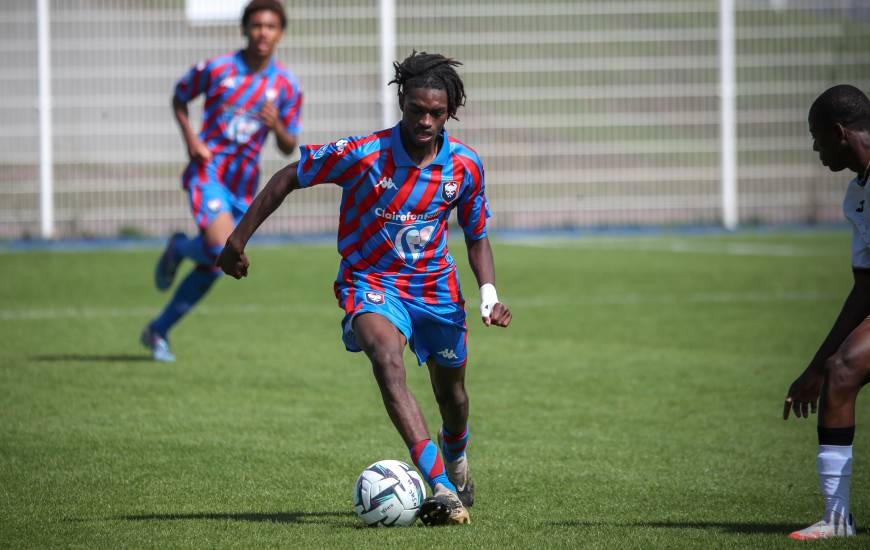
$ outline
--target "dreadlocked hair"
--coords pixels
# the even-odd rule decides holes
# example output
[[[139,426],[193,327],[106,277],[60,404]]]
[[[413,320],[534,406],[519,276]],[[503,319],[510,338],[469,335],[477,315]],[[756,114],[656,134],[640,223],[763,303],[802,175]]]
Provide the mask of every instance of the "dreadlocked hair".
[[[389,84],[397,84],[399,97],[412,88],[445,90],[448,100],[448,117],[458,120],[456,113],[459,107],[464,106],[466,97],[462,80],[454,68],[463,64],[455,59],[445,57],[440,54],[430,54],[414,50],[410,56],[400,63],[394,61],[395,77]]]

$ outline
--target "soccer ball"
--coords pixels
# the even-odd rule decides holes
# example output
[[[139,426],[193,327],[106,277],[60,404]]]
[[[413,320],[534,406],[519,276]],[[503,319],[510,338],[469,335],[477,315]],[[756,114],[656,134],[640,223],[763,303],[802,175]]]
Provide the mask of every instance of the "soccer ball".
[[[354,509],[359,518],[368,526],[388,527],[412,525],[416,521],[420,506],[426,495],[425,485],[419,474],[412,468],[403,462],[395,460],[383,460],[370,465],[361,473],[356,482],[353,494]]]

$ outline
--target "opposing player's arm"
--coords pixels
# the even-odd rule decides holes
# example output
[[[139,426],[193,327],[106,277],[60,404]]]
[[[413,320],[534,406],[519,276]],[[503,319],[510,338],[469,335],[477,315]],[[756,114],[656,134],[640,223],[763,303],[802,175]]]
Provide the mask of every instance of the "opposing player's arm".
[[[246,244],[257,229],[280,205],[291,191],[300,188],[297,176],[297,163],[292,163],[275,173],[270,179],[264,188],[256,197],[239,223],[228,238],[224,248],[217,259],[217,265],[227,274],[237,279],[247,276],[249,262],[244,252]]]
[[[870,314],[870,270],[857,270],[853,270],[854,284],[833,326],[804,371],[790,386],[784,405],[783,418],[787,419],[791,410],[798,417],[807,417],[810,412],[815,413],[824,375],[825,363],[838,349],[846,339]]]
[[[809,367],[821,371],[827,359],[833,355],[853,330],[870,315],[870,270],[859,269],[853,270],[854,284],[832,328],[812,360]]]
[[[469,263],[480,287],[481,299],[480,311],[483,322],[488,326],[492,324],[498,326],[507,327],[511,321],[512,315],[508,307],[499,302],[495,287],[495,276],[494,261],[491,246],[487,236],[478,239],[466,238]]]

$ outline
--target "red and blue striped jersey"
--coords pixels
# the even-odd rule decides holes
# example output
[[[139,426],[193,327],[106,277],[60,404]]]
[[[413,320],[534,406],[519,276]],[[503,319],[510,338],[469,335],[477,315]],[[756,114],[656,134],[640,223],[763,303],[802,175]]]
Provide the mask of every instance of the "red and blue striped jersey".
[[[400,127],[396,126],[367,136],[348,137],[329,144],[302,146],[297,172],[300,188],[328,182],[336,184],[343,188],[338,227],[338,249],[342,258],[336,283],[337,297],[340,287],[361,280],[372,289],[391,293],[403,299],[420,300],[428,304],[442,305],[463,303],[455,264],[447,249],[448,221],[451,211],[456,210],[459,224],[468,239],[477,240],[487,236],[486,220],[490,213],[484,190],[484,169],[476,152],[442,130],[440,151],[432,163],[420,170],[410,158],[402,145]]]
[[[246,65],[241,50],[202,62],[191,68],[175,85],[175,98],[185,104],[201,94],[205,95],[202,129],[198,135],[214,155],[208,163],[191,162],[181,178],[185,189],[196,183],[218,182],[225,186],[238,198],[250,204],[259,183],[259,155],[270,128],[262,124],[257,115],[265,101],[271,101],[278,109],[280,118],[290,134],[297,134],[300,130],[300,118],[302,95],[296,78],[274,58],[264,70],[254,73]]]

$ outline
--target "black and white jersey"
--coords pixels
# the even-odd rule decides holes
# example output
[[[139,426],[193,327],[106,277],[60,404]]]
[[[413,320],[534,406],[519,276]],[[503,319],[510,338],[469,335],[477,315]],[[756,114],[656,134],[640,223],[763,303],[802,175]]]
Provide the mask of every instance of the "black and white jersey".
[[[843,211],[853,228],[852,251],[852,266],[859,268],[870,268],[870,205],[867,200],[868,198],[866,185],[859,185],[859,177],[856,176],[848,185],[843,205]]]

